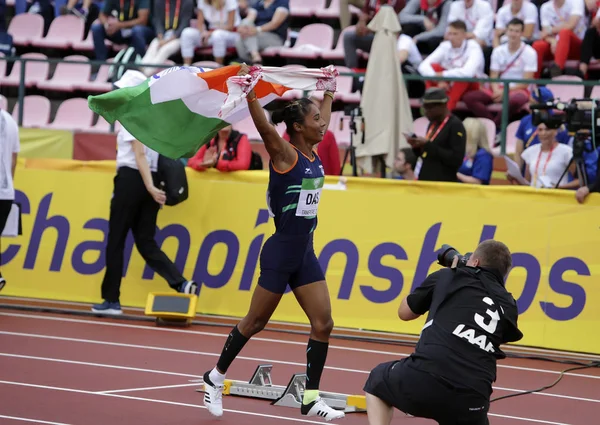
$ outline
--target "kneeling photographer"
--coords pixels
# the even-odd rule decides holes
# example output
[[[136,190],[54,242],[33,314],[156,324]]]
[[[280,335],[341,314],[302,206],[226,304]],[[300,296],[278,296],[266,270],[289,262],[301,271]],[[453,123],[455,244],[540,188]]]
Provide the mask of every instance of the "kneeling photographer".
[[[493,383],[496,378],[496,361],[506,357],[499,345],[520,340],[523,336],[517,325],[518,311],[515,299],[505,288],[505,279],[512,266],[511,252],[503,243],[492,240],[481,242],[472,254],[461,255],[448,245],[443,245],[437,260],[444,268],[429,275],[424,282],[402,301],[398,313],[401,320],[413,320],[429,312],[414,354],[404,359],[380,364],[373,369],[364,387],[366,394],[369,425],[390,425],[394,408],[413,416],[432,419],[443,425],[486,425]]]

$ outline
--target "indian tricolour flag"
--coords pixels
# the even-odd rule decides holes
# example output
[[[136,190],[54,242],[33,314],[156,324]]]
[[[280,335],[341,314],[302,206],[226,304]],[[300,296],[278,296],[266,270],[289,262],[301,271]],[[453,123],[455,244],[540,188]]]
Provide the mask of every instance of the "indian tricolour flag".
[[[117,121],[138,140],[155,151],[174,159],[193,156],[201,146],[210,141],[220,129],[240,121],[249,116],[246,94],[253,88],[261,105],[265,105],[292,89],[309,91],[331,89],[335,86],[335,78],[339,73],[331,66],[320,69],[264,67],[251,67],[251,72],[245,76],[238,76],[240,65],[232,65],[212,70],[195,67],[172,67],[148,78],[136,71],[127,71],[116,85],[122,87],[101,95],[88,97],[89,108],[102,116],[111,124]]]

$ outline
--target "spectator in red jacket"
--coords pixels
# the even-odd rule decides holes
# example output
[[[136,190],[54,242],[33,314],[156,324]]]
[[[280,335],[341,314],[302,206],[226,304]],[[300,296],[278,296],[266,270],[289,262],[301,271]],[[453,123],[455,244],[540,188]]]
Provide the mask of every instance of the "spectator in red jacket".
[[[317,143],[317,153],[321,160],[324,169],[325,175],[339,175],[341,168],[339,150],[334,134],[329,130],[327,130],[321,142]],[[284,131],[283,137],[286,141],[290,141],[289,135]]]
[[[221,171],[229,171],[248,170],[250,165],[252,152],[250,143],[246,134],[239,133],[228,126],[219,131],[214,139],[200,148],[196,155],[188,161],[188,166],[198,171],[204,171],[209,168],[215,168]]]

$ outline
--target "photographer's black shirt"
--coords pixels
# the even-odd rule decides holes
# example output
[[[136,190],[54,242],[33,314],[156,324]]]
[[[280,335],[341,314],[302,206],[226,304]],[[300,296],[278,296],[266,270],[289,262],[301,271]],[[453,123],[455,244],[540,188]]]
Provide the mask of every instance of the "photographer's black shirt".
[[[445,379],[457,387],[471,389],[488,398],[492,392],[492,384],[496,379],[496,359],[506,357],[499,347],[501,344],[520,340],[523,336],[517,326],[518,311],[516,302],[510,293],[504,288],[501,277],[492,270],[463,267],[454,270],[446,268],[431,274],[422,285],[407,297],[408,306],[416,314],[429,313],[414,354],[408,360],[408,365]]]

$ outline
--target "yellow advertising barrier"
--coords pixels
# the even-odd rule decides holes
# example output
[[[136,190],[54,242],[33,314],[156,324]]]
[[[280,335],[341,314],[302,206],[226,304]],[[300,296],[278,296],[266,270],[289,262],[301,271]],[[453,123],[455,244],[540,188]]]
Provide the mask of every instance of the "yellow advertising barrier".
[[[397,309],[401,299],[436,269],[436,250],[448,242],[462,252],[472,251],[481,240],[492,238],[505,242],[513,253],[514,266],[506,285],[519,302],[520,324],[525,336],[521,343],[526,345],[600,354],[600,302],[599,195],[592,194],[584,206],[576,202],[572,191],[536,190],[524,187],[464,185],[349,178],[346,190],[324,190],[315,237],[316,252],[329,282],[335,326],[418,334],[425,318],[407,323],[397,320]],[[100,286],[104,270],[104,249],[113,173],[114,162],[84,167],[75,162],[69,167],[60,161],[58,170],[41,169],[53,162],[27,162],[17,173],[18,201],[23,204],[23,236],[3,240],[2,271],[8,282],[4,295],[90,302],[100,302]],[[257,278],[260,246],[275,229],[265,207],[267,172],[260,171],[228,173],[188,171],[191,195],[185,203],[160,211],[157,240],[186,275],[202,283],[197,312],[241,317],[246,313]],[[148,293],[169,290],[165,282],[146,267],[130,239],[127,244],[121,304],[144,308]],[[291,293],[285,294],[273,320],[307,323]],[[328,177],[328,183],[336,183],[337,179]]]

